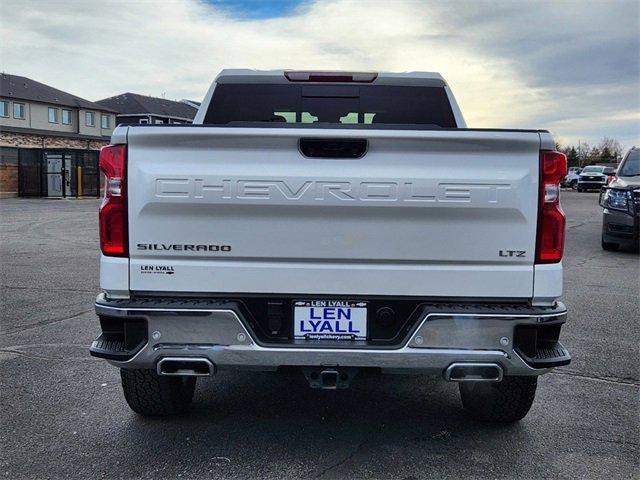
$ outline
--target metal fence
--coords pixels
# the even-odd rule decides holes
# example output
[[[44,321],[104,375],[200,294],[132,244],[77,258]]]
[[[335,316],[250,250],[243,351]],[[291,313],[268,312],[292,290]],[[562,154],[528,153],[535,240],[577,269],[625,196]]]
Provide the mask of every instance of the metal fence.
[[[58,197],[98,197],[100,193],[100,175],[97,151],[46,149],[19,149],[18,156],[18,192],[20,196]]]

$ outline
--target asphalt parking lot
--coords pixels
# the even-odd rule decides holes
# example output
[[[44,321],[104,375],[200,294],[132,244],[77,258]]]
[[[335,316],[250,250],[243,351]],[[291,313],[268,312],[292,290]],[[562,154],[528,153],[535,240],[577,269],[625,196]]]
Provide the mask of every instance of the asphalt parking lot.
[[[301,378],[267,373],[222,374],[199,383],[190,415],[165,419],[142,419],[129,410],[122,396],[118,370],[88,355],[88,346],[99,331],[92,307],[98,288],[97,200],[68,201],[11,199],[0,200],[0,273],[1,277],[0,370],[0,476],[7,478],[403,478],[630,478],[638,475],[639,443],[639,255],[600,249],[601,210],[597,204],[597,193],[563,192],[563,206],[568,216],[564,300],[571,314],[562,336],[574,359],[571,364],[541,378],[535,404],[526,419],[511,426],[495,426],[472,422],[463,415],[456,385],[423,376],[362,378],[346,391],[314,391]]]

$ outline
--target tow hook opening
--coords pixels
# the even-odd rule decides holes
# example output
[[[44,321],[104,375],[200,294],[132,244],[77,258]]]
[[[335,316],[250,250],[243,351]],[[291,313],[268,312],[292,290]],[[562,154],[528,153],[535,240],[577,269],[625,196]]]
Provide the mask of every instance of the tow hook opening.
[[[170,376],[212,376],[215,372],[215,368],[212,362],[205,358],[185,357],[186,358],[172,357],[166,357],[159,360],[157,366],[157,372],[159,375]]]
[[[358,372],[358,368],[336,368],[332,367],[322,368],[311,368],[305,367],[302,370],[311,388],[331,390],[341,389],[345,389],[349,387],[352,380]]]
[[[500,382],[503,378],[503,369],[498,363],[453,363],[444,371],[444,379],[448,381],[461,382]]]

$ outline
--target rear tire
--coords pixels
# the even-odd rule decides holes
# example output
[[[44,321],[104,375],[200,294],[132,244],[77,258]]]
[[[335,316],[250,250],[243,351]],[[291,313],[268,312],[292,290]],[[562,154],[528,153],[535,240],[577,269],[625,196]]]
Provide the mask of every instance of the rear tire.
[[[537,376],[505,376],[501,382],[459,382],[459,388],[463,406],[470,417],[477,420],[489,422],[504,423],[510,423],[518,421],[525,417],[529,411],[534,400],[537,386]]]
[[[167,376],[160,376],[154,370],[136,369],[120,369],[122,386],[125,398],[130,408],[135,412],[144,416],[161,416],[172,415],[185,412],[189,409],[194,393],[196,381],[196,377]]]
[[[619,249],[619,245],[615,243],[607,242],[603,240],[601,242],[602,249],[608,251],[616,251]]]

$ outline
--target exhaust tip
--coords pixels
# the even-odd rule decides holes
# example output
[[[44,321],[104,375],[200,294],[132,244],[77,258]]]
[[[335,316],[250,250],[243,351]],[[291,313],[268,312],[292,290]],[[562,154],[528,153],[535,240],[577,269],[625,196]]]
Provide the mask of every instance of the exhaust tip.
[[[498,363],[453,363],[444,371],[444,379],[448,381],[461,382],[498,382],[503,380],[503,369]]]
[[[159,375],[170,376],[212,376],[215,372],[215,368],[212,362],[205,358],[183,357],[166,357],[159,360],[157,366],[157,372]]]

